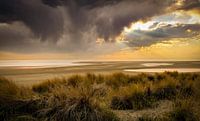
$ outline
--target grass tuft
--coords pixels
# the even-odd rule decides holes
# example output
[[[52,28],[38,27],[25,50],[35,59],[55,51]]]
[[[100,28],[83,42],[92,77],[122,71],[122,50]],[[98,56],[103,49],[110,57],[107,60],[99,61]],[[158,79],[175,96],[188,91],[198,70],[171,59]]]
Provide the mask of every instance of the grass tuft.
[[[45,120],[52,121],[119,121],[119,119],[111,112],[107,110],[101,108],[96,104],[93,103],[92,100],[87,97],[81,97],[78,99],[74,99],[69,102],[66,103],[66,104],[54,107],[49,110],[43,110],[38,114],[40,118]]]
[[[174,110],[171,112],[169,117],[171,121],[198,121],[199,119],[198,120],[198,116],[195,112],[193,108],[194,108],[194,104],[192,104],[192,101],[187,100],[183,100],[181,101],[177,101],[174,106]]]

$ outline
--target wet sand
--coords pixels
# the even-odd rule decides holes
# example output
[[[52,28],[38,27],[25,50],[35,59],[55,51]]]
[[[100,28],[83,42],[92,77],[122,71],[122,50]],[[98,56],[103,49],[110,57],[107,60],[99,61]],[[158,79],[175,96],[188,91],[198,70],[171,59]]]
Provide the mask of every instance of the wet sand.
[[[163,70],[170,71],[169,69],[173,70],[173,69],[181,72],[181,68],[185,72],[195,72],[190,69],[196,70],[200,71],[200,61],[106,61],[100,62],[94,61],[96,62],[87,61],[89,62],[83,61],[85,62],[78,62],[82,64],[71,65],[69,66],[63,62],[64,65],[54,64],[56,65],[55,67],[51,66],[46,67],[44,66],[37,66],[37,65],[29,67],[29,65],[23,66],[18,66],[18,68],[14,68],[14,66],[7,66],[1,67],[0,65],[0,76],[2,76],[12,80],[18,84],[23,85],[31,85],[39,83],[47,79],[56,78],[68,77],[73,74],[83,74],[87,73],[104,74],[108,74],[116,72],[122,72],[130,74],[135,74],[143,72],[151,73],[152,72],[163,72]],[[141,70],[139,71],[123,71],[125,70]],[[191,71],[186,71],[189,70]]]
[[[147,72],[152,73],[157,73],[166,72],[164,71],[172,72],[176,71],[182,73],[189,73],[196,72],[200,72],[200,68],[151,68],[147,69],[126,69],[123,71],[128,72],[139,72],[146,73],[144,72],[149,73]]]

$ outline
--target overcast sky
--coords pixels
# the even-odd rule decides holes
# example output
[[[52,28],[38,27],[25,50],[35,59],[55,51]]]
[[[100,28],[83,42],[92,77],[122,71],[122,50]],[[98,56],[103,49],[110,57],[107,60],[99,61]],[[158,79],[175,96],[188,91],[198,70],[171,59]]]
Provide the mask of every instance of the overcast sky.
[[[146,60],[151,59],[190,60],[200,60],[200,0],[0,0],[0,59],[67,59],[106,60]]]

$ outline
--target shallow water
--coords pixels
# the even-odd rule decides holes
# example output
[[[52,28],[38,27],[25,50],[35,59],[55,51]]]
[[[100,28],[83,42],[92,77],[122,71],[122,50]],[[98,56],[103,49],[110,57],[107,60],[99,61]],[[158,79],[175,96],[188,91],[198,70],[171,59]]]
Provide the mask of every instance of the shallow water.
[[[165,66],[170,66],[175,64],[173,63],[163,63],[159,62],[161,63],[146,63],[140,64],[146,67],[152,67]]]
[[[174,72],[172,71],[183,72],[183,73],[186,72],[184,73],[189,72],[200,72],[200,68],[147,68],[149,69],[145,68],[147,69],[125,69],[122,71],[129,72],[163,72],[167,71]]]

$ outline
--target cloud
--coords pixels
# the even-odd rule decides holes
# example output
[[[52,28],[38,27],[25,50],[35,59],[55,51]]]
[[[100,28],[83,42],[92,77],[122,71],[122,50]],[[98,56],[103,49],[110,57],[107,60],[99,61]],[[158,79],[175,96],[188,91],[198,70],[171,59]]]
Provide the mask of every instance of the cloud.
[[[45,4],[49,5],[53,7],[62,6],[69,6],[73,4],[77,5],[75,6],[84,7],[88,7],[86,8],[90,9],[98,7],[101,7],[107,5],[112,5],[118,3],[122,1],[129,1],[127,0],[42,0],[44,4]]]
[[[0,43],[0,50],[2,51],[19,52],[30,52],[39,51],[41,45],[40,40],[37,39],[33,34],[30,29],[23,24],[24,23],[19,22],[15,22],[11,24],[0,24],[0,38],[1,36]]]
[[[43,4],[40,0],[1,0],[0,3],[0,22],[9,23],[11,23],[15,21],[19,21],[22,22],[31,29],[35,36],[41,39],[42,40],[48,40],[46,39],[56,40],[62,35],[63,29],[63,24],[64,24],[63,20],[62,15],[59,10],[53,8]]]
[[[200,9],[200,1],[198,0],[186,0],[183,2],[183,6],[179,9],[183,10],[187,10],[196,9]]]
[[[165,24],[164,26],[163,22],[161,27],[158,27],[160,23],[156,23],[152,26],[151,30],[135,30],[127,34],[126,37],[127,45],[131,47],[140,47],[149,46],[153,44],[168,40],[175,38],[188,38],[193,37],[199,35],[200,29],[200,25],[198,24],[173,24],[175,25],[169,24]]]
[[[123,30],[125,26],[129,26],[133,22],[142,19],[147,19],[158,14],[165,12],[165,8],[171,4],[171,0],[168,0],[164,2],[159,0],[150,0],[146,1],[136,0],[86,0],[85,2],[81,2],[81,0],[71,1],[73,0],[69,0],[65,1],[61,1],[59,6],[64,6],[65,12],[68,14],[64,17],[67,22],[65,25],[65,31],[64,38],[61,40],[64,45],[70,45],[70,51],[77,51],[77,47],[81,51],[91,50],[94,45],[97,38],[103,38],[107,42],[115,42],[114,38],[120,34]],[[50,3],[50,5],[55,7],[55,5],[51,5],[54,3]]]
[[[123,30],[125,26],[129,26],[132,22],[140,20],[147,20],[150,18],[159,14],[165,13],[165,9],[172,5],[174,0],[167,0],[163,1],[159,0],[0,0],[0,23],[7,23],[11,27],[9,31],[4,28],[0,28],[2,38],[0,42],[1,46],[1,50],[5,49],[9,50],[9,47],[16,51],[18,46],[17,45],[15,50],[11,43],[21,46],[27,46],[20,51],[25,52],[29,51],[31,52],[52,50],[66,52],[77,52],[94,51],[91,48],[95,47],[95,43],[97,38],[103,38],[107,43],[116,41],[113,39],[120,34]],[[20,26],[15,26],[13,29],[13,22],[20,22],[30,30],[28,34],[17,30],[24,28]],[[12,38],[8,35],[13,35],[13,38]],[[9,43],[11,44],[4,44]]]
[[[137,21],[141,19],[147,19],[155,15],[163,12],[163,7],[165,7],[162,3],[158,1],[154,3],[151,1],[140,2],[136,1],[125,1],[118,4],[116,4],[112,6],[107,6],[102,9],[97,9],[97,13],[95,14],[100,15],[96,17],[96,19],[95,24],[97,28],[97,31],[100,37],[106,39],[104,40],[109,40],[109,38],[113,39],[116,35],[119,35],[125,26],[129,26],[133,21]]]
[[[55,42],[49,41],[42,41],[33,34],[35,33],[32,33],[31,29],[27,27],[24,23],[20,22],[13,22],[9,24],[3,23],[0,24],[0,38],[1,36],[0,43],[0,51],[14,52],[21,53],[31,53],[50,52],[61,52],[61,53],[65,51],[66,53],[66,49],[61,47],[57,46]]]

